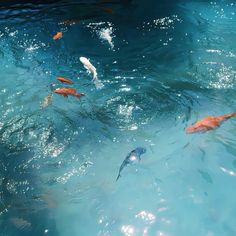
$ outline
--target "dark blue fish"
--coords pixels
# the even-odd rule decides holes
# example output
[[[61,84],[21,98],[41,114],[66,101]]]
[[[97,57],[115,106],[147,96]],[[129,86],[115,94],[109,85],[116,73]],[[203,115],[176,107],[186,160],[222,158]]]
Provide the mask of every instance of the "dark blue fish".
[[[141,147],[137,147],[137,148],[133,150],[128,154],[120,167],[118,175],[116,181],[121,177],[121,172],[125,166],[134,162],[138,160],[140,161],[141,159],[141,155],[145,153],[146,152],[146,148]]]

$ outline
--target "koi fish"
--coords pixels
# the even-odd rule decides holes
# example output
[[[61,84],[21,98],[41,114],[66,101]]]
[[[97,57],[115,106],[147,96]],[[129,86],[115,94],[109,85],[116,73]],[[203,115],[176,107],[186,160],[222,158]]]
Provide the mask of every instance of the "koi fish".
[[[130,164],[138,160],[140,161],[141,159],[141,155],[145,153],[146,152],[146,148],[141,147],[137,147],[137,148],[133,150],[128,154],[120,167],[118,175],[116,181],[121,177],[121,172],[124,168],[126,166],[129,164]]]
[[[54,41],[55,40],[62,38],[62,32],[57,32],[53,37]]]
[[[80,61],[89,72],[92,73],[93,76],[93,80],[99,79],[97,77],[97,73],[96,69],[86,57],[80,57]]]
[[[63,83],[72,84],[74,84],[74,82],[70,80],[63,77],[57,77],[57,80]]]
[[[48,107],[52,102],[52,98],[53,96],[51,92],[50,94],[46,96],[43,100],[41,104],[41,107],[42,109]]]
[[[85,94],[83,93],[77,93],[77,91],[75,89],[71,88],[59,88],[52,91],[58,94],[65,96],[63,97],[68,97],[70,94],[70,96],[74,96],[78,98],[82,97],[80,96],[85,96]]]
[[[93,75],[93,81],[96,87],[97,89],[98,87],[98,89],[103,87],[104,86],[102,82],[98,79],[97,74],[97,73],[96,69],[86,57],[80,57],[80,61],[88,71],[90,73]]]
[[[216,128],[220,126],[223,121],[236,116],[236,112],[232,113],[220,116],[208,116],[194,124],[194,125],[189,127],[186,129],[186,133],[190,134],[192,133],[201,132],[205,132]]]

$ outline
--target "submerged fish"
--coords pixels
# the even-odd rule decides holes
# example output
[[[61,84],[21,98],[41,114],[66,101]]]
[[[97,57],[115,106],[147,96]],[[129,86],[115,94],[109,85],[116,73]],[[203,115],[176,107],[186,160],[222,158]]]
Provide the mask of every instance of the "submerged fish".
[[[76,93],[78,92],[74,89],[70,88],[59,88],[55,90],[52,91],[58,94],[65,96],[63,97],[68,97],[68,95],[77,97],[78,98],[82,97],[80,96],[85,96],[85,94],[83,93]]]
[[[97,74],[97,73],[96,69],[86,57],[80,57],[80,61],[89,72],[90,73],[93,75],[93,81],[97,89],[98,88],[102,88],[103,86],[102,82],[98,79]]]
[[[205,132],[209,130],[211,130],[220,126],[223,121],[236,116],[236,112],[235,112],[233,113],[232,113],[220,116],[210,116],[206,117],[203,119],[194,124],[194,125],[187,128],[186,129],[186,133],[190,134],[192,133],[201,132]]]
[[[80,23],[80,19],[68,19],[60,23],[61,24],[68,25],[72,25]]]
[[[87,70],[91,73],[92,73],[93,77],[93,80],[99,79],[97,77],[97,73],[96,69],[86,57],[80,57],[80,60],[81,62]]]
[[[54,41],[55,40],[62,38],[62,32],[57,32],[53,37]]]
[[[47,107],[52,103],[52,99],[53,97],[52,93],[51,93],[47,95],[43,100],[40,107],[42,108],[42,109]]]
[[[128,154],[120,167],[118,175],[116,181],[121,177],[121,172],[124,168],[126,166],[129,164],[130,164],[138,160],[139,162],[141,159],[141,155],[145,153],[146,152],[146,148],[141,147],[137,147],[137,148],[133,150]]]
[[[30,226],[31,228],[31,223],[29,221],[25,220],[22,218],[16,217],[12,217],[14,218],[10,218],[11,223],[16,227],[21,230],[29,230]]]
[[[114,14],[114,10],[111,8],[101,7],[101,9],[110,14]]]
[[[74,82],[70,80],[63,77],[57,77],[57,80],[63,83],[72,84],[74,84]]]

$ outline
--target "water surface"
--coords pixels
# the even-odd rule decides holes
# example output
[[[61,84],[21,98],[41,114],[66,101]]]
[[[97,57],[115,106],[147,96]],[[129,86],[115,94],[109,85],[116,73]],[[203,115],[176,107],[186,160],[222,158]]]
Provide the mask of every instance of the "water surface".
[[[144,235],[173,236],[183,235],[228,236],[236,235],[235,211],[236,141],[236,120],[232,119],[222,124],[221,128],[202,134],[186,135],[185,128],[207,115],[219,115],[235,111],[236,57],[236,4],[232,1],[141,1],[98,3],[92,1],[55,1],[49,2],[0,4],[0,63],[1,67],[0,108],[0,236],[48,235],[67,236],[73,235],[128,236]],[[64,86],[55,79],[58,75],[74,80],[74,88],[87,95],[80,100],[73,97],[65,98],[53,93],[52,105],[41,109],[42,100],[50,93],[50,83],[60,87]],[[115,181],[121,164],[128,153],[140,145],[147,149],[140,163],[125,168],[120,179]],[[105,86],[101,89],[96,89],[91,76],[79,61],[80,56],[88,57],[97,69],[98,77]],[[53,34],[63,31],[63,37],[59,40],[52,40]]]

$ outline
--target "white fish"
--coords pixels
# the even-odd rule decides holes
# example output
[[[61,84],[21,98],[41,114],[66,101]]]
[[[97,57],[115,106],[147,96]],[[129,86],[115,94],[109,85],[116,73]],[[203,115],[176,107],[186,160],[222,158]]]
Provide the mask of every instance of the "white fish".
[[[41,104],[41,107],[42,109],[47,107],[48,106],[52,103],[52,96],[53,96],[51,93],[45,97]]]
[[[84,66],[89,72],[90,73],[92,73],[93,77],[93,81],[97,89],[98,88],[102,88],[104,86],[102,82],[98,79],[97,74],[97,73],[96,69],[86,57],[80,57],[80,60],[81,62]]]
[[[30,226],[31,228],[31,223],[26,220],[22,219],[24,218],[12,217],[14,218],[10,218],[11,223],[15,225],[18,229],[25,230],[29,230]]]

